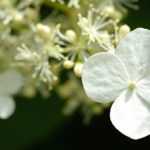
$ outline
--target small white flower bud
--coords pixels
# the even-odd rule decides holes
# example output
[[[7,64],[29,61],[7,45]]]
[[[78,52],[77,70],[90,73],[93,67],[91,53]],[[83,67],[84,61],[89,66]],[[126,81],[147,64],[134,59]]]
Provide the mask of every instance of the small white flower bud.
[[[67,30],[65,35],[66,35],[70,42],[74,42],[76,39],[76,33],[72,30]]]
[[[39,24],[36,25],[36,28],[37,32],[39,35],[40,36],[43,38],[48,38],[50,35],[50,30],[49,26],[45,25],[39,23]]]
[[[83,64],[78,62],[79,63],[76,63],[74,68],[74,72],[77,77],[81,77],[82,70],[83,68]]]
[[[130,31],[130,27],[127,25],[122,25],[119,30],[119,35],[121,39],[125,37]]]
[[[64,68],[66,69],[70,69],[74,66],[74,62],[70,60],[65,60],[63,64]]]

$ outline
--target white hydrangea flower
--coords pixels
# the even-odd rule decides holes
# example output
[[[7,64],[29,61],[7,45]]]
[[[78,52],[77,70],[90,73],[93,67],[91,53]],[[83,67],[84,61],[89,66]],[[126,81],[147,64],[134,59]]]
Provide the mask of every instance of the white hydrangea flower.
[[[144,137],[150,134],[150,30],[139,28],[129,33],[122,41],[121,41],[116,49],[114,54],[108,53],[99,53],[92,56],[85,63],[83,68],[82,77],[83,85],[86,92],[88,96],[97,101],[104,103],[114,101],[114,102],[111,108],[110,114],[110,118],[113,124],[120,132],[129,137],[133,139],[139,139]]]
[[[9,70],[1,74],[0,75],[0,118],[2,119],[6,119],[8,118],[14,113],[15,109],[15,101],[13,99],[12,95],[17,93],[23,84],[23,79],[21,75],[15,71],[13,70]]]

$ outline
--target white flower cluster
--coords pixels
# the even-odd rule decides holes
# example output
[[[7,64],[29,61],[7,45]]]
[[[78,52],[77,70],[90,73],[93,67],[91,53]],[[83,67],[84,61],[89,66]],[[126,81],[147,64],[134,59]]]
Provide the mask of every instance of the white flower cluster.
[[[150,55],[149,51],[150,31],[143,29],[137,29],[130,33],[130,26],[121,23],[123,18],[127,13],[127,8],[137,8],[136,4],[137,0],[23,0],[14,1],[10,0],[0,0],[0,78],[0,118],[5,119],[11,116],[15,109],[15,104],[13,100],[13,95],[19,92],[24,96],[29,97],[34,97],[37,91],[44,96],[48,96],[52,87],[56,94],[60,92],[65,102],[65,107],[63,113],[70,114],[79,108],[84,115],[85,122],[89,122],[93,115],[100,114],[106,105],[94,103],[85,95],[79,78],[82,77],[83,85],[87,94],[93,99],[99,102],[105,103],[116,100],[112,106],[110,116],[112,122],[119,131],[133,139],[138,139],[149,135],[150,131],[150,124],[149,120],[150,116],[150,93],[149,89],[150,83],[149,71]],[[5,69],[9,71],[4,72]]]

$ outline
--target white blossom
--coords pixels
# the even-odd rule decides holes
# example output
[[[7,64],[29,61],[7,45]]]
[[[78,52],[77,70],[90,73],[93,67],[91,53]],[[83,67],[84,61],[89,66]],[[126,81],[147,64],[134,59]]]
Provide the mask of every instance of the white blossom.
[[[87,17],[83,17],[80,13],[79,17],[78,24],[81,30],[83,36],[87,36],[89,40],[89,43],[93,42],[93,43],[97,42],[100,43],[100,39],[103,37],[104,29],[106,26],[110,24],[110,22],[106,21],[104,17],[101,17],[99,16],[95,18],[94,15],[94,10],[92,10],[88,12],[88,16]]]
[[[23,84],[23,77],[17,72],[13,70],[9,70],[5,72],[0,74],[0,118],[2,119],[6,119],[8,118],[14,113],[16,105],[15,107],[15,101],[13,99],[13,95],[17,93],[22,86]]]
[[[110,118],[113,124],[120,132],[129,137],[133,139],[139,139],[144,137],[150,134],[150,72],[149,68],[150,62],[150,31],[146,29],[139,28],[129,33],[129,34],[121,41],[116,49],[114,54],[108,53],[99,53],[92,56],[86,61],[83,67],[82,77],[83,85],[87,95],[98,102],[104,103],[114,101],[111,108],[110,114]]]

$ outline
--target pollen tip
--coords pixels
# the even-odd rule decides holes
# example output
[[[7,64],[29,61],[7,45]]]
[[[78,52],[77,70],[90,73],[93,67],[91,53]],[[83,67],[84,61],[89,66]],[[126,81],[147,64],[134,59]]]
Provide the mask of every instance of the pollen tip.
[[[135,89],[136,86],[136,82],[134,81],[128,81],[128,89],[131,90]]]

